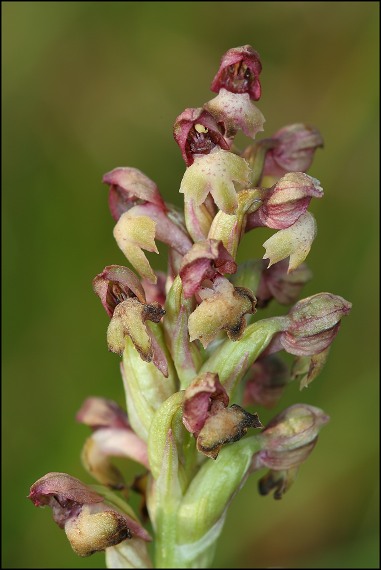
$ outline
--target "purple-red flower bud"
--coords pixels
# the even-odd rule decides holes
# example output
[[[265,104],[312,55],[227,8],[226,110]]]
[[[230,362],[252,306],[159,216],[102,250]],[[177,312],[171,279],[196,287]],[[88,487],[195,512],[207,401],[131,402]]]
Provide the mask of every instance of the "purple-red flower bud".
[[[222,58],[219,69],[211,84],[211,90],[217,93],[222,88],[234,93],[248,93],[253,100],[259,100],[261,93],[261,87],[259,77],[262,67],[259,54],[249,45],[246,45],[229,49]]]
[[[215,147],[226,150],[230,148],[228,143],[224,138],[224,129],[209,112],[201,108],[188,108],[177,117],[174,126],[174,136],[175,140],[179,146],[184,160],[188,167],[194,162],[194,156],[209,154]]]
[[[352,306],[349,302],[339,296],[334,295],[330,293],[320,293],[297,302],[289,313],[290,323],[286,331],[282,332],[279,337],[281,344],[286,351],[297,356],[310,356],[322,352],[331,344],[338,332],[342,317],[348,315]]]
[[[295,404],[277,415],[265,428],[260,435],[262,442],[262,449],[253,456],[252,469],[256,470],[266,466],[271,471],[259,481],[259,492],[263,495],[267,495],[270,491],[275,490],[274,499],[280,499],[294,481],[298,468],[307,458],[315,447],[320,429],[329,421],[329,416],[320,409],[306,404]]]
[[[297,171],[306,172],[311,166],[316,149],[323,146],[323,140],[319,131],[315,128],[301,123],[297,123],[285,127],[279,130],[271,139],[277,142],[275,147],[269,150],[266,155],[263,175],[279,177],[288,172],[295,172]]]
[[[289,370],[285,363],[276,356],[271,355],[266,357],[261,358],[254,363],[249,370],[244,391],[244,405],[255,404],[259,404],[267,408],[271,408],[276,405],[290,379]]]
[[[246,230],[247,231],[255,227],[264,226],[274,229],[284,229],[289,227],[297,221],[300,216],[306,212],[312,197],[319,198],[323,197],[323,191],[318,180],[302,172],[292,172],[285,175],[271,188],[262,197],[262,205],[254,212],[247,217]]]
[[[292,271],[288,273],[288,260],[283,260],[267,268],[267,263],[263,260],[263,268],[259,284],[255,293],[257,298],[257,308],[265,308],[271,300],[275,299],[281,304],[288,305],[294,303],[298,298],[303,286],[311,279],[312,274],[306,264],[302,264]]]

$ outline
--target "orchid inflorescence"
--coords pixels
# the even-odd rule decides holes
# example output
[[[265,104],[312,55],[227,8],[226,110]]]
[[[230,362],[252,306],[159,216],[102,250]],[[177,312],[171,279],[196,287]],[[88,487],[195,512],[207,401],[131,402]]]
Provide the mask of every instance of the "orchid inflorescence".
[[[330,419],[320,408],[298,403],[279,413],[264,429],[257,413],[248,412],[242,405],[274,407],[289,383],[298,379],[301,389],[309,385],[321,371],[342,319],[350,310],[351,304],[337,295],[322,293],[297,301],[303,285],[313,277],[304,262],[316,235],[316,220],[307,210],[311,199],[324,196],[319,181],[307,174],[317,148],[324,144],[318,130],[304,124],[287,125],[269,138],[253,142],[265,119],[253,102],[261,98],[261,57],[248,45],[228,50],[210,87],[217,95],[201,108],[188,108],[175,119],[174,136],[187,167],[179,188],[184,197],[184,212],[164,200],[154,182],[134,167],[117,167],[102,178],[109,187],[109,208],[116,222],[113,237],[133,268],[110,264],[93,279],[93,287],[110,319],[106,335],[109,350],[121,356],[121,373],[127,401],[127,413],[112,401],[98,397],[87,398],[76,417],[93,430],[82,451],[83,465],[100,485],[90,486],[67,474],[50,472],[33,484],[29,497],[36,506],[50,505],[55,522],[64,529],[74,551],[82,557],[104,549],[109,568],[152,568],[146,544],[155,537],[155,567],[209,567],[230,501],[251,472],[265,468],[269,471],[259,480],[259,493],[280,499],[293,482],[299,467],[314,449],[320,428]],[[263,226],[277,231],[264,242],[264,258],[237,263],[237,252],[244,233]],[[144,251],[158,253],[156,240],[168,245],[168,272],[154,271]],[[142,465],[142,473],[129,483],[111,458],[124,457]],[[274,300],[291,307],[287,315],[258,319],[255,314]],[[150,535],[127,501],[132,490],[142,496],[140,519],[150,523]],[[239,130],[253,141],[241,152],[234,142]],[[291,370],[280,357],[282,350],[294,356]],[[244,437],[251,429],[262,430]]]

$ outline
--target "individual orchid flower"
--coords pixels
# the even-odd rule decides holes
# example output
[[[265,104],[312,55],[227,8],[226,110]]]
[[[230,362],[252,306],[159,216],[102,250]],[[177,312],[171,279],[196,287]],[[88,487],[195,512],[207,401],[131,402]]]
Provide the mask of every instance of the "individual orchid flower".
[[[289,257],[289,262],[288,271],[290,272],[296,269],[306,258],[311,248],[317,232],[315,219],[311,213],[305,211],[297,220],[294,224],[287,228],[280,230],[264,242],[263,246],[266,250],[263,259],[269,259],[269,263],[268,267]]]
[[[350,313],[352,305],[342,297],[327,293],[320,293],[299,301],[293,306],[287,315],[288,323],[283,330],[275,335],[267,349],[265,354],[271,354],[280,350],[284,350],[293,355],[303,357],[309,357],[323,352],[331,345],[339,330],[342,318]]]
[[[112,316],[117,305],[121,302],[129,298],[135,298],[140,302],[144,304],[146,301],[145,292],[137,276],[127,267],[116,265],[105,266],[104,270],[93,279],[93,289],[100,299],[108,315]]]
[[[192,433],[197,440],[197,450],[209,457],[216,459],[222,447],[228,443],[237,441],[245,435],[249,427],[258,428],[262,427],[257,414],[250,414],[236,404],[228,407],[229,399],[225,389],[219,381],[218,375],[211,373],[205,373],[198,376],[185,391],[183,407],[183,422],[187,430]]]
[[[261,95],[261,87],[259,77],[262,67],[259,54],[249,45],[246,45],[229,49],[222,58],[219,69],[211,84],[211,91],[218,93],[222,88],[234,93],[248,93],[253,100],[259,100]]]
[[[312,197],[319,198],[323,197],[323,191],[318,180],[308,175],[301,172],[291,172],[283,176],[272,188],[268,190],[261,195],[262,205],[252,213],[248,215],[246,226],[246,231],[259,226],[265,226],[274,229],[284,229],[293,225],[306,211],[311,201]]]
[[[141,464],[147,469],[149,469],[147,446],[133,431],[126,414],[115,402],[102,398],[92,397],[86,400],[76,415],[77,421],[91,427],[93,431],[92,435],[86,440],[82,453],[82,461],[87,471],[102,484],[115,489],[125,489],[126,487],[124,479],[120,471],[110,462],[110,457],[123,457],[135,460]]]
[[[29,496],[30,500],[37,506],[51,506],[54,520],[64,530],[74,551],[80,556],[88,556],[96,552],[118,544],[127,539],[139,538],[146,542],[151,540],[149,535],[137,520],[131,511],[127,512],[110,504],[102,495],[88,487],[79,480],[67,474],[53,472],[47,474],[32,485]],[[122,505],[127,509],[127,505],[123,501]]]
[[[255,313],[256,300],[253,294],[250,290],[239,287],[235,287],[225,278],[221,276],[216,278],[213,284],[213,288],[200,290],[199,295],[203,300],[201,303],[190,316],[188,326],[191,341],[199,339],[205,348],[212,341],[221,330],[226,330],[228,335],[231,340],[237,340],[241,337],[246,326],[246,321],[243,315]]]
[[[223,245],[221,241],[210,239],[196,242],[192,248],[183,258],[179,274],[181,278],[184,292],[184,297],[188,298],[195,294],[205,279],[214,279],[216,275],[236,273],[237,265],[232,257]]]
[[[254,289],[257,300],[257,307],[260,308],[266,307],[273,298],[279,303],[285,305],[291,304],[297,300],[303,287],[312,277],[312,273],[304,262],[291,272],[288,272],[288,261],[285,259],[266,268],[266,261],[261,259],[262,265],[262,269],[260,279],[257,288]]]
[[[110,185],[109,194],[109,207],[113,218],[117,221],[123,213],[135,205],[147,202],[156,205],[160,210],[166,211],[166,206],[160,194],[156,184],[138,169],[130,167],[118,167],[105,174],[102,181],[106,184]]]
[[[348,315],[353,305],[341,297],[330,293],[320,293],[304,299],[295,304],[289,312],[288,315],[290,323],[286,330],[280,333],[280,342],[284,349],[291,354],[299,356],[310,356],[321,352],[329,347],[339,331],[341,320],[344,316]]]
[[[246,161],[242,158],[225,150],[219,150],[197,158],[191,166],[187,168],[182,180],[180,188],[180,192],[184,194],[185,201],[193,201],[195,205],[202,205],[210,192],[218,208],[229,214],[233,214],[237,206],[236,187],[234,183],[246,185],[249,181],[250,170]]]
[[[275,355],[271,355],[258,359],[251,367],[246,376],[243,401],[244,405],[255,404],[259,404],[266,408],[271,408],[275,406],[281,397],[286,386],[290,380],[290,376],[288,368],[283,361]]]
[[[174,136],[175,140],[179,146],[184,160],[187,166],[193,165],[195,156],[208,154],[215,148],[220,149],[229,150],[230,146],[224,138],[224,130],[211,113],[204,109],[200,108],[188,108],[177,117],[174,126]]]
[[[323,146],[323,140],[321,134],[316,128],[300,123],[296,123],[284,127],[275,133],[272,138],[277,144],[267,152],[262,176],[280,177],[289,172],[307,172],[311,165],[315,152],[318,148]]]
[[[158,323],[166,312],[157,301],[147,304],[144,290],[135,274],[126,267],[114,265],[107,267],[93,279],[93,286],[95,293],[99,296],[106,311],[111,318],[107,333],[107,339],[109,350],[122,355],[125,345],[126,335],[131,338],[142,359],[148,362],[153,361],[164,374],[168,373],[166,359],[152,332],[146,325],[147,320]]]
[[[295,478],[297,469],[307,458],[315,447],[320,429],[329,421],[330,417],[320,409],[306,404],[294,404],[273,418],[261,433],[262,449],[253,456],[252,470],[256,470],[266,466],[270,471],[259,483],[260,494],[267,494],[275,488],[274,498],[279,500]]]

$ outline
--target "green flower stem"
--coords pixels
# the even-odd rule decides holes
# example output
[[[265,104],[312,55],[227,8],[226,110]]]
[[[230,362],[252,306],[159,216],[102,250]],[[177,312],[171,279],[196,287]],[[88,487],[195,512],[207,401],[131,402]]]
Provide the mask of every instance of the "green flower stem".
[[[163,460],[160,474],[155,484],[156,488],[155,524],[156,530],[155,555],[155,566],[158,568],[175,568],[180,567],[173,555],[176,541],[177,527],[177,514],[182,495],[178,478],[178,459],[176,446],[173,436],[169,435],[166,440],[166,444],[162,458]]]
[[[177,544],[173,554],[179,568],[195,568],[208,567],[212,560],[216,543],[223,527],[226,511],[231,500],[241,487],[248,475],[253,455],[261,449],[261,440],[259,436],[253,436],[235,443],[222,449],[216,461],[207,460],[201,467],[189,486],[181,502],[177,517]]]
[[[244,375],[248,369],[266,348],[275,334],[285,329],[289,321],[288,317],[273,317],[268,319],[264,319],[248,326],[245,330],[240,340],[236,341],[227,340],[221,344],[203,365],[199,373],[208,372],[218,373],[220,381],[231,396],[237,384]]]
[[[178,275],[174,281],[166,299],[164,325],[167,342],[170,349],[180,382],[181,389],[185,389],[197,374],[202,362],[202,356],[197,344],[189,341],[188,324],[188,319],[190,314],[194,308],[190,299],[184,299],[181,279]]]
[[[247,147],[241,156],[247,160],[251,168],[251,186],[257,186],[261,180],[267,152],[278,144],[277,140],[271,139],[262,139],[262,140]]]

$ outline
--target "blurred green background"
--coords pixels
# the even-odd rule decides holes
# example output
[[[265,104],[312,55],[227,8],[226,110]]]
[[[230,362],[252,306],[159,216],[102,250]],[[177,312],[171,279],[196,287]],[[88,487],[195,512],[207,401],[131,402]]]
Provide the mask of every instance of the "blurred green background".
[[[301,400],[323,408],[332,418],[309,461],[301,469],[298,480],[281,502],[257,495],[257,476],[250,478],[231,506],[215,562],[215,567],[378,568],[378,204],[379,2],[2,2],[3,50],[3,417],[3,568],[104,568],[103,553],[79,561],[53,520],[50,510],[38,511],[26,498],[31,484],[48,471],[64,471],[91,483],[80,463],[80,451],[88,430],[75,422],[74,415],[87,395],[102,395],[124,404],[118,357],[106,351],[105,333],[108,319],[91,287],[92,278],[106,265],[126,262],[112,237],[113,221],[107,207],[107,188],[101,184],[102,174],[117,166],[136,166],[157,182],[166,199],[181,205],[178,187],[185,168],[172,135],[173,121],[184,108],[200,106],[213,96],[208,87],[227,48],[249,43],[261,54],[263,94],[258,106],[266,117],[264,137],[291,122],[315,124],[323,134],[326,148],[318,151],[310,173],[321,181],[326,197],[310,205],[320,228],[307,262],[315,274],[302,296],[324,291],[341,295],[353,303],[352,314],[344,320],[323,374],[302,394],[294,384],[273,412],[258,410],[264,422],[284,407]],[[240,255],[262,256],[264,235],[259,231],[246,236]]]

